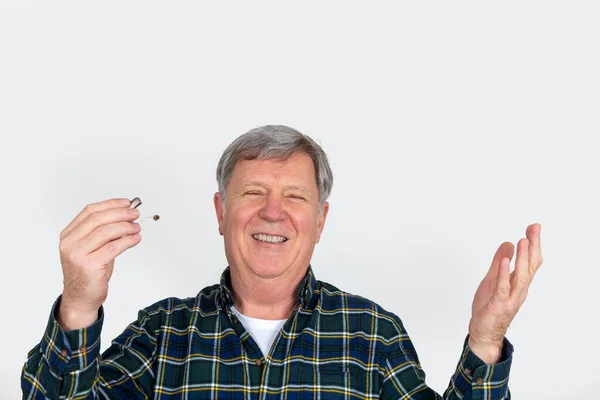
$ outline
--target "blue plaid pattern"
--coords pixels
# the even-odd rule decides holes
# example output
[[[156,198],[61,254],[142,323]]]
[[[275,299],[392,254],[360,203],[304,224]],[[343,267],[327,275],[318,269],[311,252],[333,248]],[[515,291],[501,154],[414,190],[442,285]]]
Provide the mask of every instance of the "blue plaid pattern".
[[[29,353],[21,375],[23,399],[244,399],[248,400],[343,399],[401,399],[405,400],[460,399],[510,399],[508,381],[513,349],[509,341],[505,339],[500,363],[486,366],[469,348],[466,337],[457,367],[442,397],[428,387],[417,354],[400,318],[368,299],[342,291],[330,284],[316,280],[310,265],[304,280],[298,288],[298,306],[286,322],[267,355],[263,355],[255,341],[233,314],[231,306],[236,302],[231,293],[229,267],[223,272],[220,283],[205,288],[194,298],[168,298],[140,311],[137,320],[131,323],[100,356],[100,334],[104,318],[103,307],[99,309],[99,320],[88,328],[64,332],[54,318],[60,302],[60,296],[53,306],[43,338]]]

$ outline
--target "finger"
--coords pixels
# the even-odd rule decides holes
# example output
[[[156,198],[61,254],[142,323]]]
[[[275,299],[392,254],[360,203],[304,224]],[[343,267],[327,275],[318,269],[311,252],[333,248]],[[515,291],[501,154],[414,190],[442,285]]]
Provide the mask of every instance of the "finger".
[[[90,254],[90,264],[95,265],[102,265],[107,264],[114,260],[117,256],[121,254],[126,250],[136,245],[141,242],[141,236],[138,232],[134,234],[123,237],[109,242]]]
[[[78,250],[87,255],[92,253],[109,243],[122,238],[127,235],[132,235],[140,232],[141,228],[140,224],[134,222],[124,221],[101,225],[92,231],[92,232],[78,241]]]
[[[531,279],[529,271],[529,258],[528,254],[529,244],[529,239],[523,238],[517,243],[517,255],[515,263],[514,277],[513,281],[511,298],[512,297],[520,298],[522,293],[526,290],[530,283]]]
[[[139,210],[124,207],[107,209],[89,214],[80,224],[76,226],[65,240],[69,242],[78,242],[89,235],[96,236],[105,242],[118,238],[117,234],[121,232],[121,230],[109,225],[116,223],[125,222],[129,223],[139,217]]]
[[[124,208],[129,206],[130,200],[126,198],[114,198],[107,200],[103,201],[86,205],[86,206],[63,230],[60,235],[61,240],[65,237],[69,235],[73,230],[76,227],[92,213],[102,211],[107,209],[116,208]]]
[[[514,245],[510,242],[505,242],[500,245],[495,254],[491,265],[489,270],[484,279],[485,280],[496,280],[498,274],[500,263],[503,258],[508,258],[510,263],[512,259],[514,252]]]
[[[536,223],[529,226],[526,232],[527,237],[530,243],[529,248],[529,270],[532,277],[537,271],[537,270],[541,265],[543,261],[542,259],[541,246],[541,225]]]
[[[510,273],[510,262],[509,258],[503,258],[500,262],[497,283],[494,295],[499,301],[503,301],[508,299],[510,295],[510,283],[509,279]]]

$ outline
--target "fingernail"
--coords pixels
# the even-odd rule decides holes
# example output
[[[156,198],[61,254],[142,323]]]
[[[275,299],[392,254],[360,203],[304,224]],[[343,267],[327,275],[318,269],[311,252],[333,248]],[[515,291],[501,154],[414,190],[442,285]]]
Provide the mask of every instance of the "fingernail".
[[[134,209],[129,209],[128,212],[133,215],[136,215],[140,212],[137,209],[133,208]]]
[[[125,199],[122,200],[121,199],[119,203],[123,205],[128,205],[132,202],[129,201],[131,200]]]

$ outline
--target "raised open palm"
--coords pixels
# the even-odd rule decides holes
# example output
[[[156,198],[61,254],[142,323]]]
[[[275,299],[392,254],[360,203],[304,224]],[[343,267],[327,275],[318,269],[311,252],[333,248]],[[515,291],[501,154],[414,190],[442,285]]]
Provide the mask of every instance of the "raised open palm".
[[[517,254],[514,271],[510,274],[510,265],[514,252],[513,243],[505,242],[500,245],[495,254],[489,270],[477,289],[472,306],[472,315],[469,327],[469,344],[476,354],[478,350],[485,356],[493,352],[479,349],[496,349],[496,356],[499,355],[504,337],[508,328],[527,296],[528,290],[535,274],[543,262],[541,251],[541,225],[533,224],[526,229],[526,238],[522,238],[517,245]]]

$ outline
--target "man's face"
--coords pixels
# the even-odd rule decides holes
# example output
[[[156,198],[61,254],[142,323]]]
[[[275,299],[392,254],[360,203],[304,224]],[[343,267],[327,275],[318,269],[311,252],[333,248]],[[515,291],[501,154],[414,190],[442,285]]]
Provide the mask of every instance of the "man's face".
[[[286,161],[273,160],[242,160],[237,163],[227,188],[226,204],[223,203],[219,193],[215,194],[214,200],[220,231],[224,236],[225,249],[228,262],[240,274],[245,275],[252,274],[264,279],[275,278],[283,275],[294,276],[305,270],[311,259],[315,244],[319,241],[328,211],[328,203],[323,204],[323,211],[319,213],[318,200],[319,196],[313,163],[310,157],[305,153],[300,152],[295,154]]]

